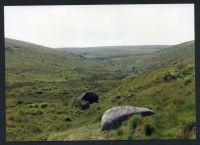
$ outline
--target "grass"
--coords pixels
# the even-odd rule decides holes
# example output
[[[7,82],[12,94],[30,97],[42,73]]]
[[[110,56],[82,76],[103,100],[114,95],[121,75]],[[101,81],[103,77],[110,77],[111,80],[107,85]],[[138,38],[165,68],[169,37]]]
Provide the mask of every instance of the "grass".
[[[187,139],[196,138],[195,129],[196,118],[195,117],[195,85],[194,46],[192,42],[189,42],[154,52],[146,54],[134,55],[123,57],[115,57],[111,58],[111,64],[105,58],[99,62],[94,58],[89,58],[83,59],[80,55],[76,55],[24,42],[8,39],[6,41],[6,126],[7,140],[12,141],[23,141],[86,140],[131,140],[154,139]],[[143,117],[136,115],[131,116],[128,120],[122,123],[121,127],[108,131],[100,131],[100,122],[103,114],[107,109],[118,105],[131,105],[141,107],[146,107],[154,111],[155,115],[148,117]],[[73,105],[74,99],[86,91],[92,91],[100,96],[100,103],[91,104],[88,109],[81,110]]]

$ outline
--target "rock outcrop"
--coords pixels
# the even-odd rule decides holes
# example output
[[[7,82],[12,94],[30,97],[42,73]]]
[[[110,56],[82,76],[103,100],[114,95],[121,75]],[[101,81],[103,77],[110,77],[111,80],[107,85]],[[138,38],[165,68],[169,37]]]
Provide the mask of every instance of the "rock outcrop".
[[[97,104],[99,97],[99,96],[92,92],[86,92],[84,93],[76,99],[77,101],[82,100],[89,101],[87,102],[92,103],[96,102]]]
[[[77,97],[74,103],[75,103],[75,106],[80,107],[80,109],[84,110],[85,109],[89,108],[89,104],[96,103],[98,103],[99,97],[99,96],[92,92],[86,92],[81,95],[82,96]]]
[[[118,128],[124,120],[126,120],[130,115],[137,114],[141,114],[141,116],[148,116],[154,114],[154,112],[152,110],[145,108],[130,106],[116,106],[118,107],[114,107],[106,111],[103,115],[101,119],[101,130],[104,131],[102,130],[107,130],[115,128]]]

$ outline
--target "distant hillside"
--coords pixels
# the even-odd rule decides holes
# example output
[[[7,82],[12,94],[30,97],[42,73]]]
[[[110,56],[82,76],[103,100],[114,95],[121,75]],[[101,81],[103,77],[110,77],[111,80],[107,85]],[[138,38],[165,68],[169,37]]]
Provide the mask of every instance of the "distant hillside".
[[[59,50],[69,52],[76,54],[81,55],[87,58],[97,58],[101,59],[103,58],[121,57],[129,56],[135,54],[151,53],[171,46],[169,45],[138,45],[134,46],[109,46],[95,47],[71,48],[56,48]]]
[[[108,68],[96,62],[87,59],[83,57],[78,55],[60,51],[50,48],[21,41],[10,39],[5,39],[6,55],[6,71],[10,74],[9,72],[15,72],[15,74],[12,73],[11,76],[8,76],[8,80],[25,81],[32,81],[36,80],[43,81],[64,81],[72,79],[91,79],[95,75],[97,79],[99,75],[100,76],[109,77],[113,78],[116,75]],[[20,76],[25,78],[21,79],[20,80]]]
[[[186,59],[190,58],[194,58],[195,52],[194,41],[191,41],[183,43],[164,49],[151,54],[146,54],[134,57],[127,57],[120,61],[120,59],[112,60],[116,63],[120,63],[119,64],[125,63],[130,71],[135,72],[140,73],[138,72],[143,72],[151,70],[158,68],[160,68],[164,66],[173,65],[180,63]]]
[[[62,50],[88,58],[96,61],[115,70],[119,70],[123,72],[136,73],[136,74],[141,73],[158,68],[172,64],[174,64],[178,63],[187,58],[194,57],[194,41],[190,41],[184,43],[172,46],[168,45],[155,45],[133,46],[115,46],[105,47],[83,48],[69,48],[59,49],[57,50]]]

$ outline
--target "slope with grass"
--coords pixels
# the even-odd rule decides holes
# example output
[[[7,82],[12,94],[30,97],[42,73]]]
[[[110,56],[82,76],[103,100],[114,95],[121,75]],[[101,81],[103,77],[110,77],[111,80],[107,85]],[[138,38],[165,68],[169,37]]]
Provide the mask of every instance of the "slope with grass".
[[[107,139],[109,140],[118,139],[122,140],[127,139],[133,140],[148,139],[170,139],[175,138],[184,139],[196,137],[195,130],[195,77],[194,72],[195,68],[194,63],[194,41],[185,43],[162,49],[149,53],[145,53],[121,57],[111,57],[112,65],[106,60],[98,60],[94,58],[87,58],[81,55],[74,54],[57,50],[25,42],[10,39],[6,39],[6,126],[7,140],[39,141],[46,140],[74,140]],[[149,108],[155,111],[155,115],[148,117],[142,117],[135,115],[124,122],[120,128],[107,131],[100,131],[100,121],[103,113],[108,109],[118,105],[130,105]],[[85,110],[81,110],[73,105],[74,99],[85,91],[92,91],[99,95],[100,99],[99,103],[91,104],[89,108]],[[131,70],[133,66],[139,72]],[[126,63],[126,68],[121,65]]]
[[[196,118],[195,117],[196,112],[195,109],[195,78],[194,55],[194,42],[187,42],[159,52],[155,53],[154,57],[150,55],[147,60],[150,59],[155,58],[155,63],[158,59],[162,62],[166,64],[161,67],[147,72],[138,76],[128,77],[121,82],[119,86],[102,95],[100,104],[94,105],[81,116],[79,121],[72,122],[75,124],[85,124],[80,126],[72,125],[73,127],[57,133],[52,133],[47,140],[71,140],[94,139],[106,139],[111,140],[115,139],[124,140],[128,139],[131,140],[154,139],[187,139],[196,138],[195,127]],[[148,117],[142,117],[135,115],[124,122],[120,128],[102,132],[100,130],[100,122],[102,114],[108,109],[114,106],[118,106],[119,105],[130,105],[149,108],[155,111],[155,115]],[[176,63],[169,63],[168,59],[175,59]],[[87,116],[89,116],[94,116],[91,118]]]
[[[141,74],[151,70],[163,67],[171,64],[175,64],[181,61],[194,55],[194,41],[189,41],[184,43],[173,46],[167,45],[160,45],[128,46],[118,46],[87,48],[79,48],[69,49],[71,48],[57,49],[59,50],[63,50],[94,60],[106,66],[110,67],[114,70],[118,70],[118,71],[130,74],[131,73],[137,74]]]
[[[61,52],[53,49],[42,46],[16,40],[10,39],[6,39],[6,61],[6,100],[7,134],[8,140],[45,140],[51,131],[62,130],[67,125],[66,118],[74,119],[78,118],[80,111],[72,106],[75,97],[79,96],[85,91],[93,91],[99,94],[106,92],[118,84],[118,83],[123,76],[123,74],[114,71],[96,62],[91,61],[76,55],[65,52]]]
[[[77,55],[72,54],[65,52],[61,52],[53,49],[25,42],[10,39],[6,39],[6,69],[9,81],[14,80],[19,81],[22,76],[21,80],[34,81],[61,81],[72,80],[76,78],[81,79],[88,79],[93,80],[89,77],[95,75],[96,79],[99,77],[104,76],[112,77],[111,78],[116,76],[114,72],[110,69],[108,67],[106,68],[102,65],[93,61],[91,61]],[[9,75],[11,71],[13,75]],[[99,78],[102,80],[103,78]]]
[[[182,63],[152,71],[146,74],[133,78],[125,80],[119,86],[107,93],[101,96],[101,101],[98,105],[93,105],[81,115],[79,120],[74,120],[70,127],[63,131],[56,133],[52,133],[47,140],[69,140],[100,139],[113,140],[113,139],[122,140],[163,139],[187,139],[196,138],[195,129],[195,113],[195,89],[194,66],[194,60],[188,59]],[[155,112],[155,115],[148,117],[141,117],[137,115],[134,115],[124,122],[120,128],[102,132],[100,129],[100,122],[102,114],[108,109],[114,106],[118,106],[119,105],[130,105],[149,108]]]

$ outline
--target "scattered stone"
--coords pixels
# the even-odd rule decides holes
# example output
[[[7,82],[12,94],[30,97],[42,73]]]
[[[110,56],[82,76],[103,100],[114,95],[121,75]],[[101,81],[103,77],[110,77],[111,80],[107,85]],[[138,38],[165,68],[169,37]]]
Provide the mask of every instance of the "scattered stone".
[[[130,106],[117,106],[115,107],[114,107],[106,111],[103,115],[101,119],[101,129],[102,131],[107,130],[113,129],[114,128],[118,128],[124,120],[127,120],[130,115],[137,114],[141,114],[141,116],[147,116],[152,115],[155,113],[152,110],[145,108]]]

